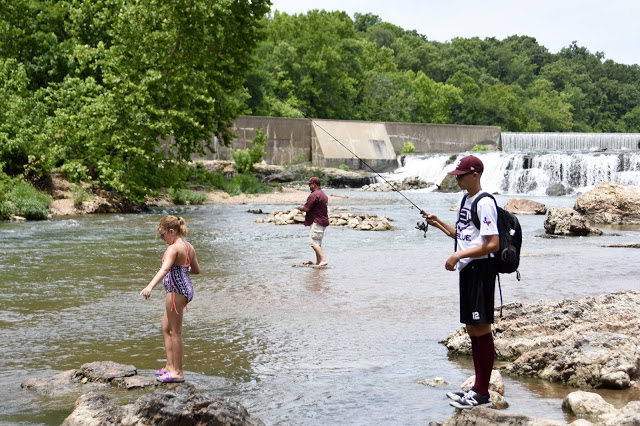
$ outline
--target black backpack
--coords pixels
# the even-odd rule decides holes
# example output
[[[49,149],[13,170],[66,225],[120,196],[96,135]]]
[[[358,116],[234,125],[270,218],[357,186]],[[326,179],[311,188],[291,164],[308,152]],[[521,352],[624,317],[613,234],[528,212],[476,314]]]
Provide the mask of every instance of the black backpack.
[[[520,274],[518,270],[522,240],[522,232],[520,224],[516,216],[499,207],[494,197],[490,194],[485,192],[480,194],[474,201],[471,208],[472,221],[477,228],[480,229],[480,221],[477,214],[477,204],[479,200],[485,197],[489,197],[493,199],[497,209],[499,238],[499,250],[494,254],[497,261],[497,268],[499,273],[517,273],[517,279],[520,280]],[[464,205],[468,194],[465,194],[461,205]]]

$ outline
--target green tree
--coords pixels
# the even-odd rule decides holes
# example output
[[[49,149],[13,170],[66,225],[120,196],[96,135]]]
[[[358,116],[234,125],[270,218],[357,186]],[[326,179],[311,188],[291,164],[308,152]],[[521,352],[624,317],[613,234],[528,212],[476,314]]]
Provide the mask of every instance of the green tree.
[[[443,83],[438,83],[428,77],[420,70],[416,76],[414,83],[417,91],[418,105],[414,121],[430,123],[451,123],[451,110],[453,106],[462,104],[463,100],[460,95],[461,90],[454,86]]]
[[[267,29],[267,38],[256,50],[261,70],[252,70],[249,74],[250,79],[246,86],[252,89],[252,97],[256,92],[260,81],[268,83],[263,89],[268,92],[258,95],[258,102],[252,101],[248,103],[253,111],[259,111],[267,115],[280,115],[284,112],[290,111],[278,103],[273,104],[269,103],[277,99],[300,110],[304,116],[311,117],[349,119],[352,115],[352,109],[359,92],[359,83],[362,77],[362,69],[360,63],[362,52],[362,43],[358,37],[352,20],[343,12],[329,12],[314,10],[302,15],[290,15],[276,11]]]
[[[25,167],[29,166],[28,170],[35,181],[44,174],[51,165],[44,162],[45,149],[38,136],[44,113],[42,105],[37,102],[33,93],[28,89],[29,81],[24,65],[13,59],[6,59],[0,58],[0,120],[0,163],[3,167],[2,172],[10,176],[27,174]]]
[[[572,105],[569,103],[567,94],[556,92],[552,87],[552,83],[543,79],[538,79],[531,88],[528,89],[526,94],[528,98],[523,107],[527,114],[529,121],[525,129],[526,131],[535,132],[543,131],[546,132],[562,132],[571,131],[573,126],[572,117]]]
[[[248,54],[258,41],[261,17],[268,11],[268,1],[241,1],[223,0],[202,3],[191,0],[164,1],[152,0],[139,3],[121,2],[115,17],[104,15],[108,22],[109,44],[98,41],[96,45],[77,45],[73,51],[79,77],[68,75],[62,83],[52,84],[47,92],[46,103],[50,111],[46,126],[48,137],[55,142],[55,155],[61,169],[76,178],[93,178],[135,199],[140,199],[153,188],[183,176],[184,165],[194,151],[202,153],[213,133],[226,144],[231,138],[230,128],[233,120],[241,110],[244,90],[242,86],[244,71],[251,62]],[[160,137],[168,141],[162,151]]]

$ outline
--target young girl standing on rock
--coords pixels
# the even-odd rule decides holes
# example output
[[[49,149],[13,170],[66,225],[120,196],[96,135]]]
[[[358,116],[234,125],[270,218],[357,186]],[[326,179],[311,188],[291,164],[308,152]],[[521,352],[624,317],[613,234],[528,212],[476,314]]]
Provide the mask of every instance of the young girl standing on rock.
[[[185,240],[187,229],[184,218],[167,215],[159,224],[158,231],[161,238],[169,245],[162,258],[162,266],[151,281],[140,293],[145,299],[149,298],[152,290],[161,280],[167,292],[165,298],[165,310],[162,322],[162,330],[167,360],[166,365],[156,372],[157,380],[164,383],[177,382],[184,382],[183,361],[183,345],[182,332],[183,312],[187,305],[193,298],[194,291],[190,276],[190,274],[199,274],[200,270],[195,250],[192,245]]]

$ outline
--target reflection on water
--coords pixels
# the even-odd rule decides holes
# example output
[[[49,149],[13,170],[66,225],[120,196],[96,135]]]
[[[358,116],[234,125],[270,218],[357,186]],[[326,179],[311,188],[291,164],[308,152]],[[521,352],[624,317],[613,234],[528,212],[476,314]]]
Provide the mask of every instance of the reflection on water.
[[[187,379],[204,391],[236,398],[268,424],[418,424],[448,418],[453,411],[443,394],[458,387],[472,372],[469,358],[449,358],[441,340],[458,327],[457,275],[444,270],[444,262],[454,242],[432,227],[425,238],[414,227],[419,215],[398,195],[344,190],[326,191],[348,197],[333,203],[351,211],[383,214],[395,220],[393,232],[362,232],[338,228],[328,229],[324,244],[330,265],[328,269],[294,268],[290,265],[314,258],[306,239],[307,231],[301,227],[254,223],[257,216],[246,212],[248,206],[234,205],[165,209],[138,215],[111,215],[53,219],[42,223],[0,223],[0,235],[6,247],[0,260],[3,277],[0,316],[0,335],[4,344],[0,365],[0,424],[59,424],[72,410],[76,395],[45,397],[18,388],[28,377],[47,376],[100,359],[132,364],[148,375],[163,363],[164,352],[159,328],[164,300],[158,288],[146,302],[138,294],[158,269],[165,244],[156,237],[156,225],[166,212],[185,216],[203,273],[194,277],[195,297],[185,318],[185,366]],[[638,228],[605,229],[604,237],[547,239],[538,237],[543,233],[543,216],[520,216],[524,234],[521,283],[509,275],[502,278],[504,302],[572,299],[624,289],[640,289],[634,268],[637,251],[629,248],[603,248],[603,244],[639,242]],[[540,381],[505,378],[509,411],[562,420],[561,400],[571,389]],[[424,209],[453,222],[454,212],[449,211],[460,195],[413,192],[408,196]],[[575,198],[533,197],[549,207],[572,207]],[[449,384],[436,390],[416,383],[422,379],[440,376]],[[113,393],[117,403],[128,403],[144,392]],[[618,406],[630,393],[605,391],[603,395]],[[266,212],[284,208],[280,205],[256,205]]]

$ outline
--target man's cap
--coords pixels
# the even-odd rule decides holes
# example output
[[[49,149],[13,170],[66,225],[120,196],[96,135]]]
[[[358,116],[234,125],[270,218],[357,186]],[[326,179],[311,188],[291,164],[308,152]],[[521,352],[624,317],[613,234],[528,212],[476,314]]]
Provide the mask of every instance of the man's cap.
[[[310,184],[322,185],[321,184],[321,180],[317,177],[313,176],[315,177],[311,177],[307,183]]]
[[[482,173],[484,168],[481,160],[473,155],[469,155],[462,158],[459,162],[455,169],[447,173],[449,174],[454,175],[461,175],[475,172]]]

